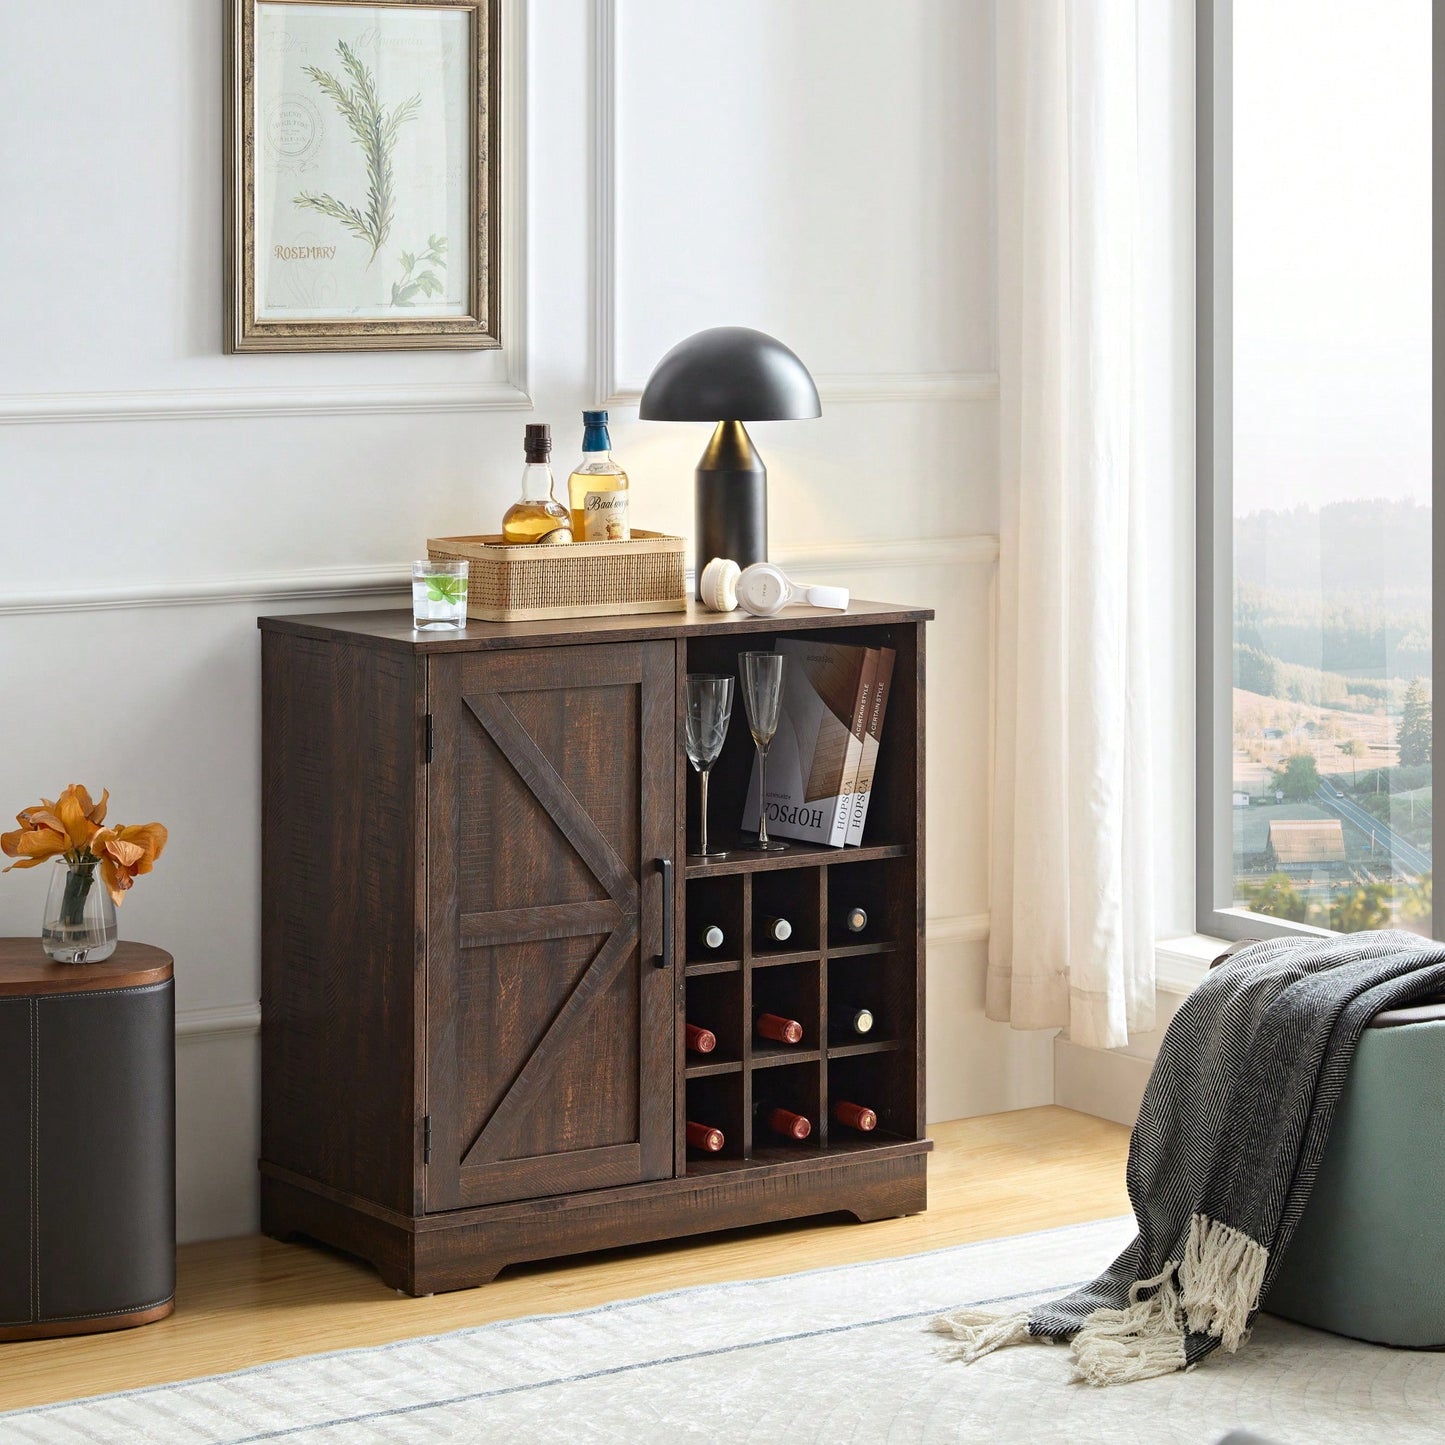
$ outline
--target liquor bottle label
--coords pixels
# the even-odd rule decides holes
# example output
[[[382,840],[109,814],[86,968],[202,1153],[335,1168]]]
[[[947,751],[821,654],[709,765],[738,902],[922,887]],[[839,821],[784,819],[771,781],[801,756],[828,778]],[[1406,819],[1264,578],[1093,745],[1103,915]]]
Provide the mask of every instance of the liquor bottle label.
[[[587,492],[584,499],[585,541],[621,541],[630,539],[629,508],[629,495],[626,488],[612,490]]]

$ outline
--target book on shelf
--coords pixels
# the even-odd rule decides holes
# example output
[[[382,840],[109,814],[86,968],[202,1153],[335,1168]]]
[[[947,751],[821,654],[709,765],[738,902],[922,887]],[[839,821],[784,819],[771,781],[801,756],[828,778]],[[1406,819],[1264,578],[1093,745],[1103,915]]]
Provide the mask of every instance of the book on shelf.
[[[879,655],[866,728],[862,742],[858,776],[853,788],[849,821],[845,841],[847,845],[860,846],[869,805],[896,656],[894,648],[877,649]]]
[[[760,801],[760,766],[755,758],[743,814],[743,828],[756,832],[760,818],[760,802],[766,801],[769,832],[785,837],[844,847],[860,765],[880,649],[808,640],[779,639],[775,648],[786,657],[779,724],[767,757],[768,799]]]

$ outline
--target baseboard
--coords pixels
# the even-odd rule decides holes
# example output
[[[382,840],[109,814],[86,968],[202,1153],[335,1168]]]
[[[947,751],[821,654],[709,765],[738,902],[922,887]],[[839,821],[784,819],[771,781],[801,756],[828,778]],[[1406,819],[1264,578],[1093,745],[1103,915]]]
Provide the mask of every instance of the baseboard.
[[[1054,1039],[1054,1098],[1056,1104],[1130,1126],[1134,1124],[1152,1068],[1151,1061],[1115,1051],[1089,1048],[1077,1044],[1061,1034]]]

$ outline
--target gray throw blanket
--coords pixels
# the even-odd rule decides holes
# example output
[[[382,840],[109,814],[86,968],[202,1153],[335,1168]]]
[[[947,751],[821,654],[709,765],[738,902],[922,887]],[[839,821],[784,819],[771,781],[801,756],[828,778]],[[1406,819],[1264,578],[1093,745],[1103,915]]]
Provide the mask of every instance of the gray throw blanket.
[[[1074,1378],[1102,1386],[1188,1369],[1219,1346],[1232,1353],[1246,1340],[1251,1321],[1278,1270],[1310,1194],[1358,1039],[1376,1012],[1417,1002],[1445,988],[1445,946],[1402,931],[1327,938],[1285,938],[1253,944],[1219,967],[1185,1000],[1165,1034],[1130,1142],[1126,1180],[1139,1235],[1098,1279],[1066,1297],[1002,1319],[970,1308],[937,1318],[933,1328],[959,1342],[950,1353],[968,1363],[1000,1347],[1029,1341],[1072,1341]]]

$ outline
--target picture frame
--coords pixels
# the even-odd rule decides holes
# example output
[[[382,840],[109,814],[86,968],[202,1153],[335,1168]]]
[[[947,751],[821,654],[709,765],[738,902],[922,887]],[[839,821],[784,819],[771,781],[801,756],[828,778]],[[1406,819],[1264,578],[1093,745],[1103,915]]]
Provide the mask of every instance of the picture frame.
[[[228,352],[500,348],[500,0],[232,0],[226,101]]]

